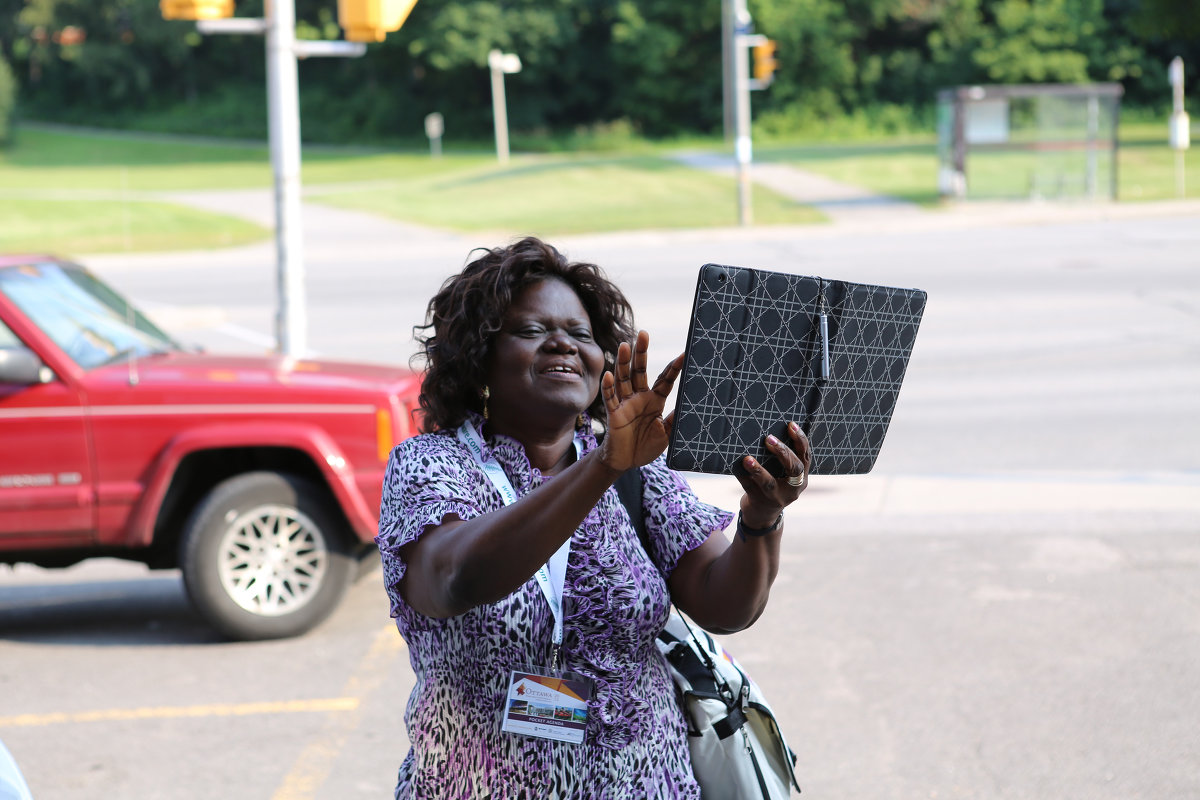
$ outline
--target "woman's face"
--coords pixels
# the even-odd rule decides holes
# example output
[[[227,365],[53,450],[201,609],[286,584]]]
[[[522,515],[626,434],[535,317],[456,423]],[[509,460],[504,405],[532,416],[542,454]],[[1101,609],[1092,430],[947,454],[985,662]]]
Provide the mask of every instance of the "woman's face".
[[[590,405],[596,396],[605,364],[601,347],[594,341],[590,318],[574,290],[562,280],[547,278],[524,288],[511,304],[493,343],[488,364],[489,417],[493,426],[504,432],[535,426],[572,424],[576,416]]]

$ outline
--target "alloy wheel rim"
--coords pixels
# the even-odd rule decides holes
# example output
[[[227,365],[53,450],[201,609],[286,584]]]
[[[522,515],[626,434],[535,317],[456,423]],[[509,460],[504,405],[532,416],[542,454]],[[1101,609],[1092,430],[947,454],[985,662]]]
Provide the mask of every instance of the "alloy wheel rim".
[[[218,575],[223,590],[240,608],[258,616],[277,617],[295,612],[312,601],[318,592],[328,571],[329,557],[324,536],[311,519],[293,507],[265,503],[242,514],[228,525],[218,550]]]

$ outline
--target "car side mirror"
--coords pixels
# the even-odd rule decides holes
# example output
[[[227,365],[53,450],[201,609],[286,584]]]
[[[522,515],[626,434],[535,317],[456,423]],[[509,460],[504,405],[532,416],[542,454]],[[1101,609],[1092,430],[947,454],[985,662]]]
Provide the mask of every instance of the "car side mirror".
[[[28,385],[48,383],[53,380],[53,373],[32,350],[25,347],[16,347],[12,348],[0,348],[0,384],[7,384]]]

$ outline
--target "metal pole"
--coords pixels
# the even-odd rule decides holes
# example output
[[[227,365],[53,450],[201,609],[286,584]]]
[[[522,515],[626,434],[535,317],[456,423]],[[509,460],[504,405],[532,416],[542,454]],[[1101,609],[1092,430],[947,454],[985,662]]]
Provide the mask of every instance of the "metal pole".
[[[1097,172],[1098,167],[1097,142],[1099,130],[1099,99],[1097,95],[1093,94],[1087,97],[1087,141],[1085,187],[1089,199],[1095,199],[1098,191]]]
[[[277,350],[287,357],[303,357],[307,347],[307,328],[300,188],[300,129],[297,66],[295,51],[295,17],[293,0],[268,0],[266,9],[268,24],[266,33],[269,139],[274,178],[274,195],[276,215],[276,233],[278,307],[276,319]]]
[[[966,99],[967,90],[960,88],[954,93],[953,118],[953,166],[955,177],[954,196],[958,199],[965,199],[967,195],[966,167],[967,147],[965,131]]]
[[[1184,107],[1184,65],[1181,57],[1176,56],[1169,65],[1168,74],[1173,93],[1173,109],[1169,123],[1170,128],[1169,143],[1176,152],[1176,184],[1178,198],[1186,197],[1184,151],[1190,147],[1190,121]]]
[[[749,66],[743,37],[748,34],[751,22],[745,0],[733,0],[733,13],[735,29],[732,49],[735,103],[735,151],[737,170],[739,225],[746,226],[752,224],[752,207],[750,173],[750,166],[752,159],[752,144],[750,122]]]
[[[508,126],[506,111],[506,103],[503,72],[500,62],[500,55],[499,51],[494,51],[495,57],[489,56],[489,65],[491,78],[496,148],[499,161],[503,164],[508,162],[509,158]]]

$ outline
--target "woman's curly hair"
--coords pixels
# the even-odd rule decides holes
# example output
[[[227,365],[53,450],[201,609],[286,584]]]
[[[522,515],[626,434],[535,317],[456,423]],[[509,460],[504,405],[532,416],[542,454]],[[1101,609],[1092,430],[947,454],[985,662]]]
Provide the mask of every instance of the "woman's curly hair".
[[[556,248],[534,237],[526,237],[507,247],[491,249],[479,248],[484,254],[467,264],[460,273],[449,278],[428,304],[425,323],[414,327],[414,337],[421,347],[414,359],[425,363],[420,401],[423,432],[456,428],[466,419],[468,411],[481,411],[483,389],[492,343],[512,302],[525,287],[546,279],[562,280],[576,292],[590,319],[594,339],[610,364],[621,341],[630,342],[636,337],[632,308],[620,289],[605,277],[596,264],[568,261]],[[606,415],[599,391],[587,410],[593,419],[603,421]]]

